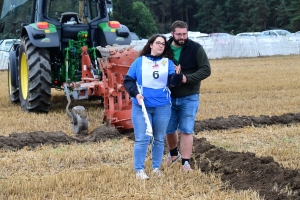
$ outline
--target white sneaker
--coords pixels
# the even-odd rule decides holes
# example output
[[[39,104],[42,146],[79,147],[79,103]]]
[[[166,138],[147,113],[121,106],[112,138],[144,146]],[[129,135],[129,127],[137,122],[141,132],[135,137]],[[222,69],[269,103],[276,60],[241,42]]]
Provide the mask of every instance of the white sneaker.
[[[181,156],[181,155],[178,151],[178,155],[176,156],[171,156],[170,153],[168,153],[167,164],[170,168],[172,166],[176,163],[175,162],[180,160]]]
[[[141,180],[145,180],[149,179],[149,175],[148,177],[147,174],[143,171],[145,170],[140,170],[136,172],[136,179]]]
[[[161,170],[157,168],[155,168],[154,170],[153,168],[152,174],[158,177],[163,177],[163,174]]]
[[[194,170],[192,170],[188,161],[185,161],[181,168],[183,172],[191,172]]]

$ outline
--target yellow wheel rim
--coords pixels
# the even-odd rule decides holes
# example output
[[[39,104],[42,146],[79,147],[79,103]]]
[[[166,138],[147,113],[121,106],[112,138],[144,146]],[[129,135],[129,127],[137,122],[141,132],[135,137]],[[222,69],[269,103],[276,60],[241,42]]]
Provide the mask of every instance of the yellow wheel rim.
[[[24,53],[22,53],[20,67],[20,81],[21,85],[20,85],[22,93],[23,99],[26,100],[28,95],[28,67],[27,63],[26,54]]]

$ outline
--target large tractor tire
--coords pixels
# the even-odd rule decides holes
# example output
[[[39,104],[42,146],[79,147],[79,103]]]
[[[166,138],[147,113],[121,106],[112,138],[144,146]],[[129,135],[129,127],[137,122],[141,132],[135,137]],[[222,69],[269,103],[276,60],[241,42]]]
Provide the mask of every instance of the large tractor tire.
[[[31,42],[27,36],[22,38],[20,46],[19,80],[20,96],[20,100],[22,109],[29,112],[48,112],[49,110],[51,98],[51,72],[50,57],[49,53],[46,49],[35,47]]]
[[[9,98],[12,103],[18,103],[20,102],[19,97],[19,91],[18,87],[16,87],[14,86],[14,82],[16,78],[16,74],[14,72],[12,66],[11,68],[11,64],[10,62],[12,61],[9,61],[8,64],[8,90]]]

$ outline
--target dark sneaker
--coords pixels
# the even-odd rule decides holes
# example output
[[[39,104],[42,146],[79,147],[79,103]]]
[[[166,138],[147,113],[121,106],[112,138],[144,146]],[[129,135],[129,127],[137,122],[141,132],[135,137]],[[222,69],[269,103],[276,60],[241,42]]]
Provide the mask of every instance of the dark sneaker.
[[[169,152],[167,160],[167,165],[170,167],[174,165],[175,162],[181,159],[181,155],[178,151],[178,155],[176,156],[171,156]]]

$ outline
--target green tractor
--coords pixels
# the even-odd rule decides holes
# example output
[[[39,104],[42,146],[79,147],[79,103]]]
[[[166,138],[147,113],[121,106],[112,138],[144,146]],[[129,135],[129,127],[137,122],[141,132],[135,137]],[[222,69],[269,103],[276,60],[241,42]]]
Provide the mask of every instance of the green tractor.
[[[10,6],[10,10],[7,14],[8,19],[17,21],[11,29],[15,29],[21,41],[15,44],[9,53],[8,76],[8,82],[9,98],[12,103],[20,103],[23,110],[30,112],[42,112],[47,113],[51,104],[51,88],[55,88],[63,90],[66,94],[69,103],[66,109],[73,125],[73,129],[76,135],[87,131],[88,124],[85,109],[81,106],[74,107],[70,113],[68,107],[70,103],[70,98],[76,100],[88,99],[93,96],[104,98],[104,103],[106,103],[106,109],[110,110],[104,117],[106,121],[113,123],[116,117],[112,116],[115,112],[121,118],[128,118],[128,111],[130,107],[129,97],[124,91],[119,88],[117,92],[123,92],[119,95],[107,91],[109,87],[117,90],[115,84],[122,84],[122,77],[126,71],[119,78],[115,79],[117,70],[112,73],[107,74],[106,67],[113,69],[106,64],[112,61],[109,57],[111,52],[116,49],[121,49],[126,46],[127,50],[130,49],[131,38],[129,29],[125,26],[116,21],[109,21],[109,11],[111,7],[111,1],[105,0],[66,0],[62,1],[56,0],[22,0],[16,1],[18,5]],[[136,51],[132,51],[125,64],[128,68],[137,55]],[[120,116],[119,111],[112,111],[112,109],[126,110],[126,116]],[[121,125],[116,128],[127,129],[132,127],[127,120],[127,128]],[[117,48],[109,49],[108,45],[117,45]],[[128,54],[121,53],[118,57],[128,56]],[[112,79],[120,83],[110,83]],[[109,54],[105,61],[105,53]],[[5,1],[2,7],[7,6]],[[104,53],[100,53],[101,48]]]

